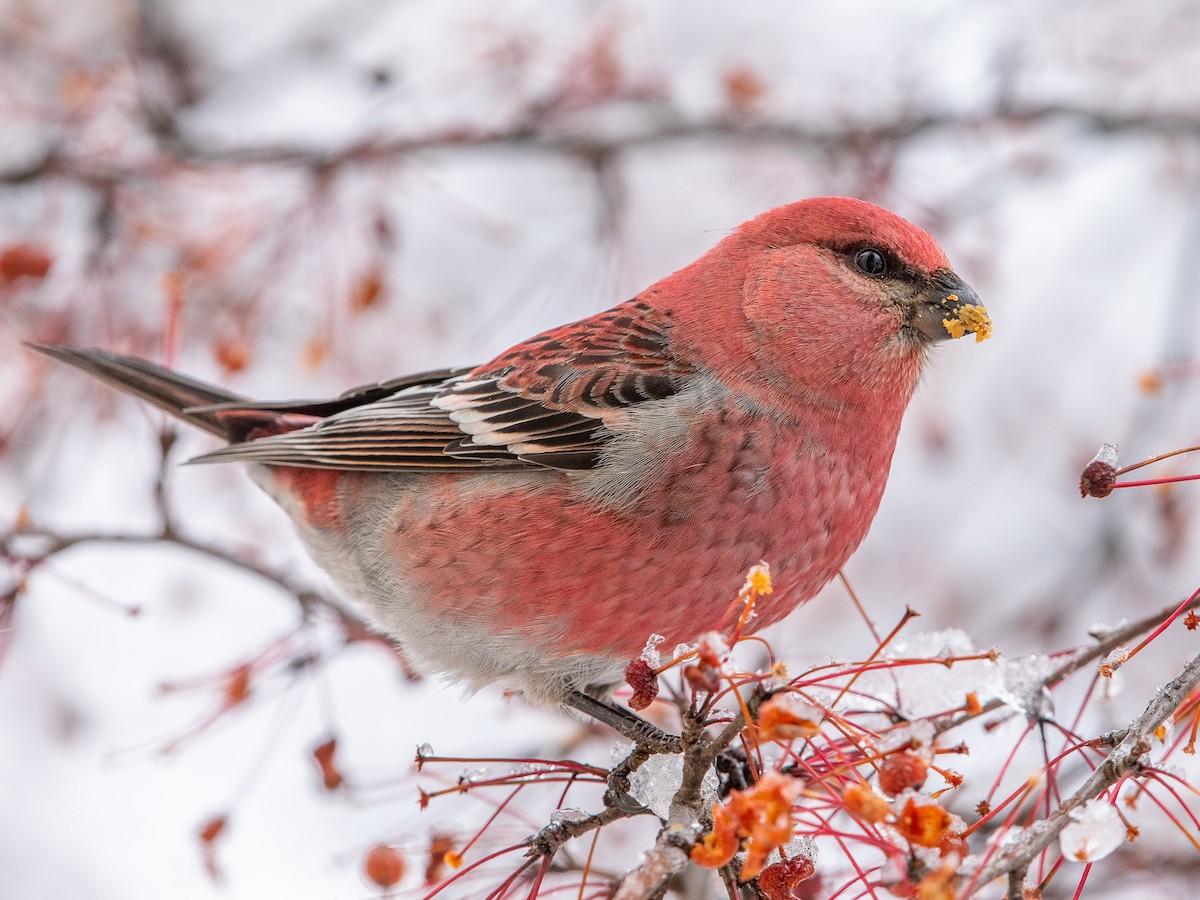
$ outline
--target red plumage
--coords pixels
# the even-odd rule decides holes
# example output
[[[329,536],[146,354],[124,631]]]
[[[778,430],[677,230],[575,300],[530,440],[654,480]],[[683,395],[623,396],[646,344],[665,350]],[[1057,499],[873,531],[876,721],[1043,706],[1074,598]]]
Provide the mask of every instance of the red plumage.
[[[819,198],[777,208],[741,226],[706,255],[610,311],[539,334],[475,369],[431,373],[364,388],[332,401],[262,404],[239,400],[141,363],[94,352],[48,348],[50,352],[232,440],[202,460],[253,462],[255,477],[293,516],[314,555],[419,662],[476,683],[507,679],[548,700],[593,684],[614,684],[653,631],[665,635],[669,646],[718,626],[750,565],[767,560],[777,589],[760,604],[756,628],[775,622],[824,586],[863,539],[880,501],[902,417],[931,343],[950,336],[942,321],[977,301],[927,233],[879,207],[847,198]]]

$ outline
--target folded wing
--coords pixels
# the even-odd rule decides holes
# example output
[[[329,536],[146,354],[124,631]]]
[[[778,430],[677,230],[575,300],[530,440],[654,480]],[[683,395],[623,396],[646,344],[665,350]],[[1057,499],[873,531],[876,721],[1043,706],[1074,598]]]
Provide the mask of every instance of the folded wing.
[[[598,464],[606,441],[619,429],[623,418],[639,405],[663,400],[678,392],[693,370],[672,351],[669,317],[636,299],[606,313],[538,335],[474,370],[445,370],[357,389],[336,400],[259,405],[228,403],[216,408],[231,416],[272,412],[291,424],[306,416],[321,417],[315,423],[276,433],[264,433],[197,458],[195,462],[243,461],[317,468],[384,471],[466,471],[520,469],[586,470]]]

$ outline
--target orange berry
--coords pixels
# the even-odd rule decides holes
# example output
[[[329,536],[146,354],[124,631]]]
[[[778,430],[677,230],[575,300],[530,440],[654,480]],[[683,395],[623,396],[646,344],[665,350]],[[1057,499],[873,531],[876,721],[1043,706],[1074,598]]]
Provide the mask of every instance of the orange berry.
[[[888,805],[886,801],[872,790],[867,784],[855,783],[846,788],[843,794],[843,802],[848,812],[855,817],[867,822],[876,823],[883,821],[888,815]]]
[[[927,777],[928,765],[923,758],[910,751],[902,751],[888,757],[880,766],[879,783],[884,792],[893,796],[898,795],[908,788],[918,789],[923,785]]]

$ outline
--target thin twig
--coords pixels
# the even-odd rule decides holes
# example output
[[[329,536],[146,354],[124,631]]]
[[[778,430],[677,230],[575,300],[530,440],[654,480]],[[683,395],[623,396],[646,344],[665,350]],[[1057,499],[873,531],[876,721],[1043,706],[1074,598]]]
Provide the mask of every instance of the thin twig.
[[[1180,674],[1157,693],[1139,717],[1130,724],[1116,746],[1083,784],[1048,816],[1017,835],[997,853],[986,867],[970,874],[969,882],[962,896],[969,897],[994,879],[1026,866],[1057,837],[1070,821],[1071,812],[1109,788],[1125,777],[1140,770],[1142,757],[1150,750],[1152,737],[1155,731],[1200,683],[1200,653],[1189,661]]]
[[[1074,673],[1090,663],[1105,658],[1113,651],[1158,625],[1166,618],[1179,610],[1176,603],[1128,624],[1119,627],[1098,638],[1095,645],[1078,651],[1047,675],[1043,681],[1043,688],[1053,688]],[[1005,700],[994,698],[983,705],[977,712],[965,713],[935,723],[936,732],[940,734],[962,725],[967,722],[1002,708],[1005,704]],[[1200,595],[1198,595],[1184,611],[1200,607]]]
[[[143,534],[129,533],[83,532],[72,534],[61,534],[33,526],[26,526],[0,535],[0,555],[31,568],[71,549],[89,544],[148,545],[161,544],[175,546],[224,563],[273,584],[294,597],[306,614],[320,607],[331,612],[344,624],[352,626],[357,631],[363,627],[363,622],[350,611],[318,591],[301,584],[283,572],[252,561],[230,550],[190,538],[172,530]],[[37,553],[26,555],[17,551],[15,546],[18,542],[31,539],[44,541]]]

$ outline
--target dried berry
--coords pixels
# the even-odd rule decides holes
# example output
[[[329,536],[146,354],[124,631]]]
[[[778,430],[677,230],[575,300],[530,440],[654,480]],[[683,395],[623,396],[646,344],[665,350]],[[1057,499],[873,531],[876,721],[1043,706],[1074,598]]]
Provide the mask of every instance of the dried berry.
[[[758,875],[758,888],[768,900],[792,900],[796,897],[795,890],[801,883],[812,877],[815,872],[815,864],[807,855],[798,855],[768,866]]]
[[[423,883],[427,885],[432,885],[440,881],[443,876],[443,871],[446,866],[457,869],[461,864],[461,857],[454,849],[454,839],[450,834],[436,832],[431,836]]]
[[[628,702],[631,709],[638,710],[646,708],[658,695],[659,687],[657,674],[652,666],[641,656],[630,661],[625,671],[625,680],[635,692]]]
[[[695,693],[714,693],[720,688],[720,676],[718,670],[706,665],[689,665],[684,667],[683,675],[688,684]]]
[[[758,716],[759,740],[764,741],[811,738],[819,734],[823,713],[815,707],[799,700],[794,694],[784,692],[771,697],[760,705]]]
[[[855,817],[866,822],[875,823],[883,821],[887,816],[889,811],[887,802],[872,790],[868,785],[861,783],[855,783],[846,788],[843,794],[843,802],[848,812]]]
[[[802,781],[770,770],[756,784],[747,790],[733,792],[724,804],[713,804],[713,827],[692,850],[691,859],[703,867],[718,868],[728,863],[736,852],[742,838],[746,841],[746,856],[739,876],[744,881],[754,878],[762,870],[769,855],[791,839],[793,830],[792,803],[802,788]]]
[[[892,796],[898,795],[908,788],[919,789],[925,782],[929,766],[924,759],[910,751],[903,751],[889,756],[880,766],[879,783],[883,791]]]
[[[939,853],[944,857],[952,854],[957,855],[960,860],[965,858],[969,853],[969,846],[965,837],[961,834],[949,833],[938,846]]]
[[[944,865],[925,876],[917,885],[915,891],[915,900],[956,900],[957,894],[956,888],[957,878],[954,865]]]
[[[1113,490],[1117,475],[1118,448],[1116,444],[1105,443],[1096,455],[1083,470],[1080,481],[1080,489],[1081,497],[1090,497],[1102,498],[1108,496]]]
[[[897,818],[896,827],[905,838],[914,844],[927,847],[938,847],[947,839],[952,821],[950,814],[936,803],[917,803],[915,798],[910,797]]]

